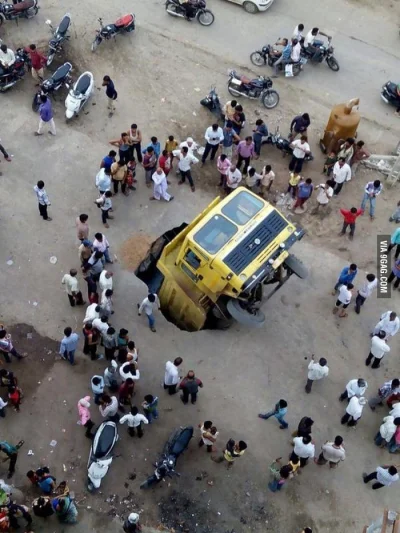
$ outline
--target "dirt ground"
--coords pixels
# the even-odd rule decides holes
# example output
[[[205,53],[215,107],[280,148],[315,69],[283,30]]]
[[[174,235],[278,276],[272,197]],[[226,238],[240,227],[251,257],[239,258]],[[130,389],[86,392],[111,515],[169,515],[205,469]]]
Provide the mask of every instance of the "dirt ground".
[[[83,116],[66,125],[63,117],[65,92],[53,102],[58,133],[56,139],[32,137],[37,120],[30,107],[35,88],[29,76],[3,98],[1,140],[14,156],[13,163],[2,162],[2,197],[0,219],[0,251],[1,321],[10,326],[17,349],[30,355],[23,361],[10,363],[26,395],[19,415],[8,409],[1,436],[12,442],[24,439],[13,482],[26,494],[28,503],[37,494],[24,475],[28,469],[48,464],[59,481],[66,478],[80,510],[76,531],[121,531],[121,521],[130,511],[140,511],[143,524],[156,528],[161,524],[174,532],[217,533],[297,533],[307,524],[314,532],[357,533],[387,506],[398,509],[398,487],[375,492],[361,483],[361,473],[396,459],[374,446],[372,440],[386,411],[366,411],[356,431],[340,426],[343,405],[336,400],[349,378],[367,377],[370,397],[382,382],[398,374],[398,336],[391,342],[392,352],[378,372],[365,368],[364,361],[369,349],[369,333],[384,310],[398,308],[397,293],[390,302],[372,298],[359,317],[352,312],[346,322],[333,317],[331,290],[338,272],[349,260],[359,263],[358,286],[366,271],[375,271],[376,234],[389,234],[394,228],[387,219],[399,198],[398,187],[386,189],[378,199],[376,219],[359,218],[354,242],[337,236],[341,223],[339,208],[360,205],[364,183],[380,175],[361,168],[356,178],[347,184],[324,218],[307,213],[293,218],[307,229],[307,236],[296,248],[296,253],[311,269],[308,281],[292,280],[264,307],[269,319],[263,330],[253,331],[237,325],[227,332],[204,331],[193,334],[180,331],[157,314],[157,335],[150,332],[143,317],[137,317],[136,304],[146,295],[146,287],[133,275],[131,261],[142,254],[141,247],[124,261],[126,244],[134,234],[151,239],[184,221],[188,222],[218,193],[218,176],[212,164],[194,170],[197,188],[195,195],[171,179],[172,204],[150,202],[142,170],[138,171],[138,190],[129,196],[114,198],[115,217],[106,233],[117,260],[114,265],[115,313],[112,322],[117,328],[126,327],[140,349],[141,378],[137,388],[137,405],[148,392],[160,396],[160,420],[145,429],[143,440],[132,439],[122,426],[115,459],[97,495],[90,495],[85,488],[89,443],[77,421],[77,400],[90,392],[90,376],[104,372],[104,362],[91,362],[78,352],[78,365],[72,369],[56,355],[63,329],[68,325],[80,332],[84,309],[72,309],[60,283],[63,273],[78,265],[74,220],[79,213],[87,211],[92,235],[103,228],[95,205],[94,180],[100,160],[109,150],[108,140],[117,138],[133,121],[138,123],[146,140],[156,134],[162,142],[170,133],[180,140],[190,135],[200,142],[213,117],[198,102],[215,83],[222,102],[228,100],[226,71],[232,66],[232,51],[224,57],[225,38],[218,25],[224,19],[226,28],[235,28],[242,11],[230,4],[213,0],[218,35],[165,18],[161,1],[145,1],[133,6],[138,18],[138,31],[101,46],[94,56],[88,52],[96,25],[95,18],[116,19],[115,7],[94,3],[69,5],[74,22],[69,45],[54,67],[67,59],[72,61],[76,75],[89,68],[97,80],[95,93]],[[342,85],[340,80],[354,80],[362,66],[356,61],[354,73],[346,66],[337,79],[322,65],[315,76],[325,77],[332,90],[310,91],[308,72],[297,86],[276,80],[282,103],[273,111],[265,111],[255,102],[243,101],[247,118],[246,134],[260,115],[272,130],[278,122],[284,134],[294,114],[307,110],[314,121],[309,135],[315,158],[304,170],[316,185],[324,180],[318,141],[338,92],[343,92],[343,100],[354,96],[359,89]],[[218,452],[230,437],[246,440],[250,448],[230,472],[211,462],[205,451],[197,448],[198,434],[177,464],[181,476],[144,493],[138,486],[152,471],[152,464],[172,430],[180,425],[196,425],[210,417],[219,428]],[[278,495],[267,491],[268,465],[277,457],[291,453],[290,434],[304,414],[314,418],[316,447],[339,433],[344,436],[348,459],[336,472],[310,465]],[[364,105],[358,138],[365,140],[370,151],[389,154],[398,143],[400,127],[389,108],[381,107],[378,95],[376,106]],[[183,356],[183,373],[193,368],[205,384],[196,406],[183,406],[178,397],[169,398],[160,387],[166,359]],[[60,20],[65,7],[45,0],[36,19],[3,26],[1,37],[13,47],[32,40],[44,47],[49,34],[44,19]],[[392,63],[376,44],[375,10],[364,10],[358,35],[353,18],[342,31],[345,49],[345,33],[353,33],[362,40],[370,27],[370,69],[384,56],[378,82],[369,74],[371,85],[362,89],[374,95]],[[288,161],[272,146],[265,146],[255,168],[270,162],[277,175],[271,199],[286,189]],[[310,353],[328,358],[331,375],[308,396],[303,393]],[[265,30],[262,19],[247,17],[237,36],[237,63]],[[282,432],[274,420],[259,421],[257,413],[271,408],[281,396],[289,401],[289,432]],[[53,221],[47,225],[39,218],[32,188],[38,179],[44,179],[52,204],[50,211]],[[280,33],[279,19],[292,28],[300,15],[278,0],[269,14],[273,35]],[[117,114],[108,120],[101,80],[106,72],[114,79],[119,94]],[[342,13],[360,13],[358,1],[325,4]],[[35,523],[35,531],[67,530],[53,520]],[[346,58],[365,51],[357,43]],[[94,405],[91,414],[97,424],[102,420]],[[119,15],[133,7],[124,1]],[[50,256],[57,256],[57,264],[50,264]]]

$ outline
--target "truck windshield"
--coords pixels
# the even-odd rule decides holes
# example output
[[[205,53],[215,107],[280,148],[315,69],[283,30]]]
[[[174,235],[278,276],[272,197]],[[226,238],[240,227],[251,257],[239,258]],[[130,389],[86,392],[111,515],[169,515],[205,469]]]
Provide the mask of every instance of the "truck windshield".
[[[210,254],[216,254],[233,236],[238,230],[238,228],[224,217],[220,215],[215,215],[212,219],[207,222],[204,227],[199,230],[194,236],[194,241]]]
[[[222,208],[222,213],[231,219],[231,220],[240,225],[244,225],[252,218],[263,208],[264,204],[262,200],[256,198],[247,192],[243,190]]]

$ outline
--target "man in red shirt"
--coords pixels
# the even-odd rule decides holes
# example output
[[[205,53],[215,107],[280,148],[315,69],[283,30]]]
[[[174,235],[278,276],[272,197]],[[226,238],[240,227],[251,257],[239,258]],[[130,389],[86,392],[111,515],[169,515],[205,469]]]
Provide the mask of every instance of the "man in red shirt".
[[[35,44],[32,44],[25,50],[29,53],[32,67],[31,70],[32,76],[35,80],[35,81],[39,82],[43,81],[44,75],[44,68],[47,60],[45,56],[38,51]]]
[[[350,226],[350,231],[349,240],[353,240],[355,229],[355,224],[357,217],[361,215],[363,211],[354,207],[353,206],[350,210],[340,209],[341,214],[343,215],[344,219],[342,230],[339,235],[345,235],[348,226]]]

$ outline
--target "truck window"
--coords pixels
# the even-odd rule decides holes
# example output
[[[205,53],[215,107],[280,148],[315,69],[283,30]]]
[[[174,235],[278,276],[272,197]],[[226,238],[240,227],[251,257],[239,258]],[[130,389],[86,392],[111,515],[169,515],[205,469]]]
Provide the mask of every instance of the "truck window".
[[[204,227],[199,230],[194,236],[194,241],[206,251],[211,254],[215,254],[234,236],[238,229],[233,223],[220,215],[216,215],[206,223]]]
[[[192,267],[195,271],[196,270],[201,266],[201,259],[197,256],[195,254],[192,250],[188,249],[184,257],[184,259],[188,265]]]
[[[260,199],[256,198],[247,192],[246,191],[242,191],[223,207],[221,212],[234,222],[240,225],[244,225],[260,211],[264,206],[264,202]]]

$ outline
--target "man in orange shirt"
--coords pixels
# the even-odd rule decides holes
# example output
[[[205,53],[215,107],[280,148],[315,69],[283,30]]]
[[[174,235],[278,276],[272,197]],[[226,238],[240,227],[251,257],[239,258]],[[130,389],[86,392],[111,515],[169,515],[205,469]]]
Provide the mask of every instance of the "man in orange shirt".
[[[344,218],[343,226],[341,231],[339,235],[345,235],[348,226],[350,226],[350,230],[349,239],[353,240],[355,229],[355,224],[357,217],[363,213],[362,209],[358,209],[353,206],[350,210],[340,209],[340,211]]]

